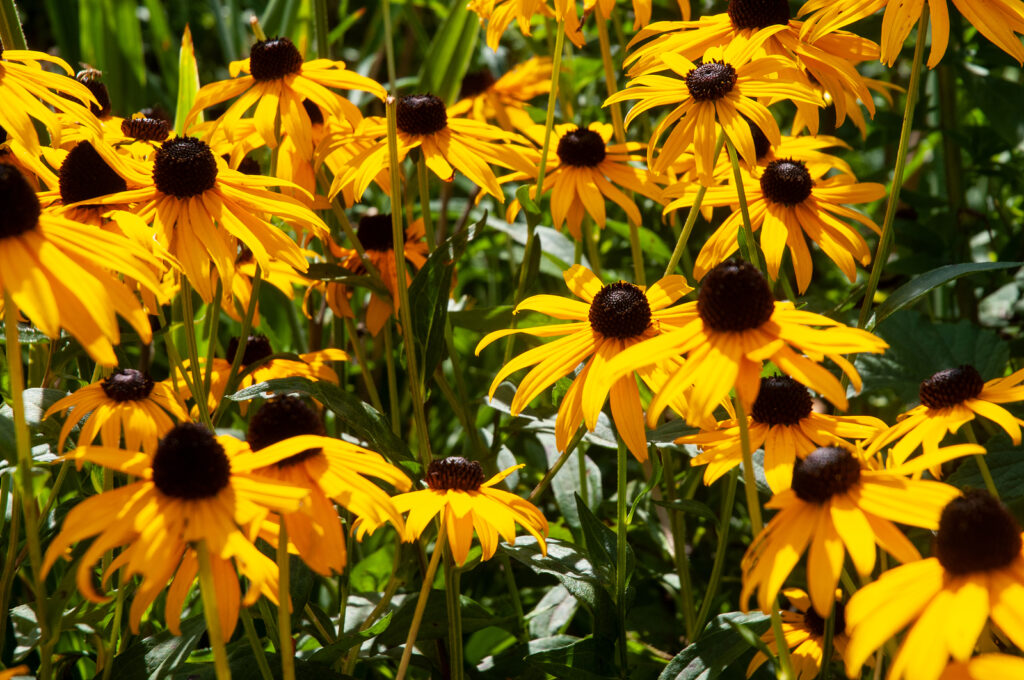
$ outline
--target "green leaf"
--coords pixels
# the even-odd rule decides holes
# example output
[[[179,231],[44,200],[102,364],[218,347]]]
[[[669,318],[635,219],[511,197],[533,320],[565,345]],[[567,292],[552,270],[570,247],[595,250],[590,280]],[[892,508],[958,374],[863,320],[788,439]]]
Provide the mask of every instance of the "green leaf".
[[[603,680],[620,677],[610,659],[613,649],[603,642],[590,638],[576,639],[566,645],[530,655],[526,659],[528,663],[537,666],[557,678],[564,678],[568,680]]]
[[[182,621],[181,629],[182,636],[176,636],[165,630],[154,635],[144,636],[133,636],[129,645],[113,658],[112,678],[154,678],[171,677],[171,669],[183,665],[206,630],[205,617],[201,614]]]
[[[433,640],[445,638],[449,633],[447,606],[446,599],[443,592],[435,590],[430,592],[416,640]],[[466,634],[491,626],[511,625],[515,620],[514,616],[497,616],[469,597],[461,596],[461,606],[463,630]],[[394,647],[404,643],[408,634],[418,595],[405,598],[395,615],[392,624],[380,636],[378,642],[386,648]]]
[[[584,537],[586,554],[588,555],[598,574],[605,578],[605,583],[610,593],[616,582],[617,559],[617,534],[598,519],[577,494],[576,502]],[[625,568],[627,584],[634,567],[634,558],[632,550],[627,543]]]
[[[360,645],[365,641],[382,633],[389,628],[394,613],[390,610],[366,630],[346,633],[329,645],[319,649],[310,656],[310,661],[325,665],[332,665],[353,647]]]
[[[752,648],[733,624],[740,624],[760,635],[770,626],[770,620],[768,616],[759,612],[747,614],[732,612],[717,616],[702,632],[695,643],[691,644],[670,661],[659,676],[659,680],[713,680],[719,677]]]
[[[986,451],[985,459],[1001,499],[1007,503],[1024,498],[1024,458],[1019,447],[1015,446],[1005,433],[1001,432],[985,442]],[[972,457],[961,462],[955,471],[942,481],[962,489],[972,488],[985,489],[985,482],[978,468],[977,461]]]
[[[394,545],[386,545],[372,553],[363,557],[350,568],[349,584],[352,592],[363,593],[375,593],[383,591],[390,578],[394,564]]]
[[[481,31],[478,17],[467,9],[466,2],[451,3],[451,8],[441,27],[437,29],[422,63],[419,91],[433,93],[450,105],[458,95],[462,80],[468,69]]]
[[[550,588],[527,616],[529,630],[531,637],[538,638],[554,635],[572,620],[579,607],[579,602],[565,587],[559,584]]]
[[[705,518],[714,523],[719,521],[717,514],[708,506],[698,501],[687,499],[678,499],[673,501],[659,500],[653,500],[655,504],[666,508],[679,511],[684,513],[697,515]]]
[[[868,324],[868,330],[872,329],[895,312],[909,305],[928,292],[937,287],[966,275],[978,272],[1021,267],[1024,266],[1024,262],[987,262],[983,263],[966,263],[946,265],[917,276],[890,294],[886,300],[877,307],[873,318]]]
[[[533,199],[530,190],[536,185],[523,185],[518,188],[515,194],[517,199],[524,210],[531,213],[537,214],[541,212],[541,209]]]
[[[191,109],[200,86],[198,67],[190,27],[186,25],[183,35],[179,53],[178,72],[178,86],[175,116],[175,133],[180,136],[184,134],[185,119]],[[197,122],[201,122],[204,114],[200,113]]]

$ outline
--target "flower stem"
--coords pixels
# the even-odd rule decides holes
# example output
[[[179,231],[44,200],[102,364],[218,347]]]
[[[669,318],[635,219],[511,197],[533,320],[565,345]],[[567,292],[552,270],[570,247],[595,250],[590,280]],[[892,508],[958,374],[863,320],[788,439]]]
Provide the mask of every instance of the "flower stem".
[[[744,407],[740,398],[737,394],[734,400],[734,406],[739,427],[746,501],[751,522],[752,534],[755,536],[760,533],[763,527],[760,504],[758,496],[752,458],[749,430],[749,425]]]
[[[730,139],[726,139],[726,146],[733,172],[741,213],[747,250],[748,259],[755,267],[763,272],[758,251],[758,247],[755,241],[740,167],[736,150]]]
[[[695,638],[695,607],[689,561],[686,551],[686,532],[685,515],[677,509],[669,509],[675,556],[675,563],[680,584],[680,604],[683,614],[687,640],[692,642]],[[666,500],[671,503],[676,500],[676,475],[674,467],[675,463],[673,453],[662,449],[661,453],[664,472],[663,480]]]
[[[620,653],[620,673],[622,677],[628,677],[628,651],[626,635],[626,601],[627,579],[626,567],[627,557],[627,481],[628,449],[620,437],[617,442],[617,484],[616,507],[617,512],[616,529],[616,583],[615,598],[618,610]]]
[[[207,323],[203,330],[208,342],[203,388],[204,394],[209,394],[212,382],[213,362],[216,353],[219,322],[221,313],[221,303],[223,292],[223,284],[218,276],[214,298],[214,302],[207,306]]]
[[[328,35],[328,23],[327,0],[313,0],[313,7],[314,19],[313,23],[316,48],[318,58],[325,59],[331,59]]]
[[[28,49],[27,43],[21,25],[17,9],[14,0],[0,0],[0,42],[5,49]]]
[[[535,199],[538,203],[541,200],[552,131],[553,127],[555,107],[559,89],[561,65],[564,48],[564,20],[557,21],[555,44],[552,57],[552,75],[545,120],[545,127],[542,145]]]
[[[279,642],[279,649],[284,680],[295,680],[294,656],[291,626],[290,577],[290,569],[288,549],[288,534],[284,517],[281,516],[276,558],[279,574],[278,598],[279,602],[277,612]]]
[[[25,385],[18,326],[19,308],[8,292],[4,290],[5,340],[6,359],[9,376],[17,455],[17,477],[19,482],[26,541],[32,575],[32,586],[36,599],[36,618],[41,631],[40,664],[38,675],[41,680],[49,680],[52,671],[50,653],[52,646],[50,629],[46,609],[47,592],[41,575],[42,555],[39,534],[39,512],[32,481],[33,460],[31,454],[30,434],[27,422],[24,400]]]
[[[443,516],[434,550],[424,576],[423,581],[418,597],[412,620],[396,677],[396,680],[403,680],[407,672],[412,652],[423,616],[440,557],[444,551],[446,536],[446,523]]]
[[[401,435],[401,417],[393,348],[392,331],[393,322],[389,319],[383,328],[384,342],[384,350],[386,358],[386,371],[388,386],[390,419],[393,433],[397,436]]]
[[[577,432],[566,448],[552,466],[547,471],[542,479],[533,490],[528,497],[528,501],[532,503],[536,503],[537,498],[543,494],[550,484],[553,478],[565,464],[569,457],[576,448],[584,435],[586,431],[583,427],[577,429]]]
[[[462,680],[464,676],[464,664],[460,588],[460,569],[454,562],[450,549],[446,544],[444,548],[445,556],[445,586],[448,620],[450,680]]]
[[[776,670],[777,676],[777,680],[793,680],[794,675],[790,653],[781,625],[781,616],[779,611],[778,598],[772,604],[771,619],[772,627],[775,638],[778,642],[778,664]]]
[[[693,203],[690,207],[687,217],[678,238],[663,276],[668,276],[674,273],[685,250],[694,225],[699,214],[703,199],[708,188],[700,183]],[[724,131],[719,134],[714,155],[717,160],[725,141]]]
[[[236,351],[233,357],[224,394],[229,395],[234,393],[238,383],[239,375],[254,317],[263,274],[261,268],[257,263],[252,280],[249,302],[242,320]],[[231,401],[224,399],[217,406],[212,418],[213,425],[216,426],[225,411],[226,405]]]
[[[398,244],[405,244],[405,236],[402,224],[401,205],[401,181],[398,154],[397,121],[397,99],[389,94],[386,103],[389,162],[391,186],[391,212],[395,262],[396,288],[399,298],[396,302],[400,319],[407,362],[408,382],[413,409],[414,418],[420,441],[419,445],[420,459],[424,468],[428,467],[432,457],[423,396],[423,385],[419,372],[415,347],[412,337],[413,331],[408,290],[408,282],[404,248]]]
[[[904,177],[904,170],[908,153],[909,141],[912,130],[914,113],[921,89],[921,77],[926,37],[929,20],[929,8],[926,2],[922,7],[916,40],[915,49],[901,131],[892,183],[889,194],[884,221],[858,320],[857,328],[866,328],[874,297],[884,267],[891,251],[894,238],[893,227]]]
[[[582,228],[581,237],[585,242],[588,258],[590,261],[592,271],[599,279],[603,278],[602,270],[600,262],[599,242],[600,234],[599,229],[595,233],[593,221],[585,217],[582,224]]]
[[[424,228],[429,252],[433,252],[436,246],[436,242],[430,205],[429,184],[429,176],[427,167],[425,161],[425,156],[421,149],[416,163],[417,167],[418,189],[421,208],[421,215],[424,222]]]
[[[243,606],[240,609],[240,616],[246,636],[248,640],[261,675],[262,680],[273,680],[273,675],[268,662],[261,642],[256,631],[247,607]]]
[[[835,606],[833,606],[833,610],[825,622],[822,662],[819,676],[819,680],[830,680],[831,674],[831,663],[833,655],[835,627]]]
[[[214,427],[209,411],[208,395],[204,388],[205,383],[198,356],[192,295],[192,288],[187,279],[182,276],[181,283],[181,297],[184,333],[194,389],[192,395],[199,413],[200,419],[206,427],[212,431]],[[239,342],[239,349],[242,350],[243,343]]]
[[[200,540],[194,545],[197,555],[199,570],[200,589],[210,646],[213,652],[216,676],[217,680],[230,680],[231,674],[218,612],[211,558],[208,547],[205,540]]]
[[[391,16],[391,0],[384,0],[382,9],[384,28],[384,38],[387,68],[389,80],[388,88],[389,92],[394,92],[397,82]],[[397,205],[393,207],[397,210]]]
[[[722,497],[721,507],[719,515],[718,540],[713,566],[706,591],[697,615],[695,629],[698,635],[703,629],[710,613],[714,598],[720,584],[723,571],[733,509],[734,508],[738,475],[737,471],[733,469],[728,474],[725,491]]]
[[[973,457],[977,465],[985,483],[986,487],[989,492],[996,500],[1000,500],[1000,496],[989,468],[984,454],[975,454]],[[967,422],[964,426],[964,433],[968,442],[974,444],[978,444],[978,442],[971,423]]]
[[[365,386],[369,395],[372,404],[380,413],[384,413],[384,411],[375,382],[367,364],[363,350],[354,321],[350,318],[345,317],[343,321],[350,340],[350,344],[361,372]]]

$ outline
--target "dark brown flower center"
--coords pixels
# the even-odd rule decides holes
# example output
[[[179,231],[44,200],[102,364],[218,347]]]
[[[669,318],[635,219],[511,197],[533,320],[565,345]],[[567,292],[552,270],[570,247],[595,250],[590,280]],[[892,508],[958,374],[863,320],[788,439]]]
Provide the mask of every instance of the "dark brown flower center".
[[[263,404],[250,421],[247,433],[247,439],[253,451],[256,451],[289,438],[302,435],[315,435],[324,436],[326,432],[321,417],[300,398],[288,395],[273,399]],[[321,453],[321,449],[315,448],[302,451],[275,464],[280,468],[295,465]]]
[[[741,331],[757,328],[769,320],[774,310],[774,299],[767,282],[758,270],[748,263],[737,260],[729,260],[714,267],[704,278],[698,297],[697,310],[706,325],[716,331]]]
[[[188,500],[199,500],[215,496],[229,484],[231,471],[229,460],[222,446],[204,426],[192,423],[182,423],[172,428],[160,441],[152,463],[152,479],[158,490],[168,496]]]
[[[749,127],[754,144],[755,152],[757,160],[762,160],[771,150],[771,144],[770,142],[760,127],[745,117],[744,117]]]
[[[365,250],[370,250],[380,252],[385,252],[393,250],[394,246],[391,214],[378,213],[371,215],[365,215],[360,218],[357,230],[357,237]]]
[[[478,461],[471,461],[459,456],[453,456],[433,461],[429,464],[425,479],[430,489],[437,490],[452,490],[473,491],[478,490],[485,479],[482,467]]]
[[[790,159],[781,159],[769,162],[761,176],[760,183],[764,196],[773,203],[791,206],[800,204],[810,196],[814,183],[804,162]]]
[[[784,425],[795,425],[812,413],[812,398],[807,388],[788,376],[761,377],[759,392],[751,411],[752,418],[757,422],[771,426]]]
[[[153,176],[156,187],[162,193],[180,198],[187,198],[199,195],[215,186],[218,171],[216,161],[210,147],[204,142],[194,137],[185,136],[167,140],[155,154]]]
[[[397,118],[396,123],[399,130],[411,135],[426,135],[433,134],[447,127],[447,113],[443,100],[431,94],[418,94],[401,97],[397,105]]]
[[[929,408],[936,409],[947,408],[977,397],[981,392],[984,386],[984,382],[981,376],[973,366],[964,364],[956,368],[946,369],[936,373],[929,378],[921,382],[919,392],[921,402]]]
[[[283,37],[254,43],[250,51],[250,72],[253,78],[258,81],[266,81],[282,78],[287,75],[301,72],[303,61],[302,56],[289,38]]]
[[[467,73],[462,80],[458,97],[460,99],[477,96],[487,91],[496,81],[489,69],[484,68],[478,71]]]
[[[0,163],[0,219],[0,239],[17,236],[30,230],[37,226],[41,210],[39,201],[31,186],[18,169],[11,165]]]
[[[150,396],[155,382],[146,374],[138,370],[128,368],[116,370],[101,382],[101,388],[107,397],[117,402],[134,401],[141,401]]]
[[[255,176],[262,175],[262,170],[258,161],[251,156],[246,155],[239,164],[237,170],[242,173],[248,175],[253,175]]]
[[[86,68],[78,72],[75,77],[77,81],[83,84],[94,96],[99,104],[90,104],[91,113],[101,119],[109,118],[111,114],[111,102],[107,88],[102,81],[102,72],[98,70],[90,68]]]
[[[843,447],[829,446],[816,449],[803,459],[796,458],[793,472],[792,487],[798,497],[809,503],[824,503],[833,496],[845,492],[860,480],[861,464],[851,451]]]
[[[953,575],[961,575],[1004,568],[1008,566],[1020,555],[1022,547],[1021,529],[1017,522],[1001,503],[983,490],[967,490],[964,495],[954,499],[943,509],[935,542],[935,555],[945,570]]]
[[[604,286],[595,296],[589,311],[589,320],[593,329],[606,337],[622,339],[636,337],[645,332],[650,324],[652,316],[650,305],[643,291],[638,287],[630,283],[621,281]]]
[[[165,141],[169,135],[171,129],[171,125],[169,121],[155,118],[145,117],[137,117],[139,118],[123,119],[121,125],[121,131],[125,136],[140,140],[149,141]]]
[[[599,134],[591,130],[583,128],[578,128],[567,133],[560,138],[556,153],[563,164],[578,167],[594,167],[601,163],[606,157],[606,149],[604,141]]]
[[[803,614],[805,627],[815,636],[820,638],[825,636],[825,625],[826,621],[817,613],[813,607],[809,607]],[[837,602],[833,608],[835,620],[833,630],[836,635],[842,634],[845,630],[846,625],[845,618],[845,606],[841,603]]]
[[[269,340],[266,336],[258,334],[248,335],[248,337],[243,354],[242,365],[244,367],[271,356],[273,353]],[[228,341],[227,354],[227,360],[232,361],[238,349],[239,337],[233,337]]]
[[[310,119],[312,125],[324,124],[324,119],[323,114],[318,105],[308,98],[303,100],[303,107]]]
[[[68,153],[59,171],[59,186],[62,202],[66,205],[124,191],[127,189],[126,181],[111,168],[95,149],[89,141],[81,141]]]
[[[788,0],[729,0],[727,12],[735,29],[761,29],[776,25],[787,25],[791,17]]]
[[[721,61],[711,61],[701,64],[688,72],[685,79],[687,87],[692,98],[697,101],[712,101],[720,99],[729,93],[736,84],[737,76],[734,67]]]

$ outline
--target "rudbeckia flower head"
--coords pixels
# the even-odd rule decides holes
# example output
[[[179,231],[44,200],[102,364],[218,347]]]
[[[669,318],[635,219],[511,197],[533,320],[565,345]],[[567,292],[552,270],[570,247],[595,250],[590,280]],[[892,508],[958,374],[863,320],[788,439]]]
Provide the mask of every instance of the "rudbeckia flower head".
[[[950,658],[961,663],[968,661],[987,622],[991,620],[1016,647],[1024,647],[1024,624],[1020,618],[1024,607],[1024,559],[1021,529],[1016,520],[999,502],[982,490],[971,490],[951,500],[941,512],[933,557],[892,569],[854,594],[846,609],[850,640],[845,657],[847,672],[852,678],[874,650],[910,623],[890,670],[889,679],[938,680]]]
[[[798,588],[786,588],[781,591],[792,607],[781,611],[781,626],[784,642],[791,651],[791,660],[797,680],[814,680],[820,674],[824,656],[826,620],[813,608],[807,593]],[[845,608],[841,601],[841,591],[836,590],[836,605],[833,612],[834,620],[833,654],[841,657],[848,639],[845,633]],[[770,628],[760,637],[773,655],[777,655],[779,647],[774,631]],[[748,678],[769,658],[762,652],[757,652],[747,668]]]
[[[497,121],[500,127],[507,129],[525,129],[532,125],[533,121],[525,110],[526,103],[536,97],[549,91],[552,73],[551,58],[533,57],[510,70],[497,79],[488,67],[467,73],[462,80],[458,100],[448,111],[453,115],[464,115],[483,122]]]

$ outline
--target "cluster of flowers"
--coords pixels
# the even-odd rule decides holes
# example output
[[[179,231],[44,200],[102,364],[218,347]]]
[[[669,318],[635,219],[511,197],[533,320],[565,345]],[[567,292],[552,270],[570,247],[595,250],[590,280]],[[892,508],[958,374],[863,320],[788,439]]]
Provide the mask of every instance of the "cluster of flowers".
[[[997,423],[1019,445],[1021,421],[997,404],[1024,400],[1024,370],[986,383],[970,365],[942,371],[921,383],[921,403],[890,427],[874,418],[817,412],[808,387],[842,411],[848,407],[845,387],[824,364],[834,363],[858,390],[861,380],[846,354],[885,351],[883,340],[775,298],[771,290],[788,249],[800,294],[812,283],[811,239],[852,282],[872,255],[852,220],[878,232],[875,222],[845,205],[882,199],[884,186],[858,182],[848,164],[822,150],[842,143],[817,135],[819,107],[832,105],[838,125],[848,118],[862,129],[885,85],[859,75],[856,65],[876,58],[891,63],[914,21],[908,4],[887,4],[882,46],[839,29],[886,3],[810,1],[806,23],[791,18],[787,1],[730,0],[728,12],[691,21],[653,23],[637,33],[626,65],[632,81],[605,106],[636,99],[625,126],[658,106],[672,106],[645,146],[605,123],[555,125],[555,153],[545,159],[547,129],[530,119],[525,102],[551,88],[552,63],[536,58],[501,76],[473,73],[453,106],[428,93],[401,97],[396,106],[397,148],[389,148],[387,119],[367,115],[333,90],[358,90],[384,100],[384,87],[326,58],[307,62],[287,37],[258,41],[245,60],[231,64],[231,79],[202,87],[178,134],[155,111],[118,119],[94,70],[67,77],[41,68],[45,61],[73,74],[65,62],[37,51],[0,50],[0,93],[16,105],[0,107],[4,140],[0,174],[0,287],[9,324],[21,313],[51,339],[66,330],[100,366],[117,367],[118,315],[149,345],[154,317],[176,296],[189,314],[193,293],[236,320],[256,320],[255,289],[262,278],[292,298],[296,287],[319,293],[337,316],[353,317],[351,289],[302,276],[315,257],[379,278],[391,296],[371,292],[364,319],[374,336],[397,308],[402,281],[395,257],[422,267],[433,239],[422,219],[408,227],[402,247],[394,243],[390,216],[365,214],[345,247],[315,211],[358,202],[373,182],[390,192],[392,154],[401,163],[412,150],[444,182],[460,172],[483,192],[504,203],[503,183],[543,179],[534,201],[551,192],[551,222],[581,240],[585,215],[604,228],[607,198],[636,225],[642,218],[631,191],[664,205],[665,213],[738,205],[702,247],[693,268],[700,287],[696,301],[675,304],[694,289],[674,270],[652,285],[606,284],[580,264],[564,273],[576,300],[538,294],[516,306],[572,322],[497,331],[482,339],[477,350],[514,333],[561,338],[509,360],[490,387],[529,366],[510,408],[515,415],[558,379],[577,371],[558,408],[555,439],[563,452],[583,423],[592,430],[607,399],[619,436],[638,461],[648,458],[647,432],[668,407],[701,431],[678,442],[699,445],[709,485],[761,447],[775,515],[753,541],[743,562],[744,601],[757,590],[760,608],[771,611],[781,590],[802,613],[783,619],[788,643],[821,640],[847,553],[862,579],[876,568],[876,544],[904,564],[853,594],[834,628],[851,677],[888,638],[914,620],[889,675],[931,680],[969,660],[987,620],[1024,649],[1024,565],[1020,528],[994,497],[919,478],[954,458],[985,453],[976,445],[939,446],[978,414]],[[278,602],[277,567],[253,542],[284,543],[322,575],[345,567],[345,542],[335,503],[352,513],[359,537],[388,523],[405,539],[417,539],[439,512],[454,562],[465,563],[475,530],[486,559],[522,525],[543,546],[548,524],[536,506],[496,487],[515,467],[486,480],[479,464],[455,457],[430,462],[422,491],[381,455],[325,434],[319,412],[293,396],[270,400],[250,417],[247,441],[210,432],[232,390],[270,378],[296,375],[338,382],[330,363],[349,358],[339,349],[277,359],[265,337],[244,332],[221,357],[177,359],[171,376],[159,383],[137,369],[120,368],[53,405],[47,417],[69,410],[59,447],[84,418],[72,460],[102,465],[138,480],[83,501],[69,515],[44,556],[44,573],[76,542],[95,537],[78,564],[78,587],[88,599],[101,600],[91,580],[95,563],[111,548],[125,547],[107,569],[143,576],[130,610],[132,627],[167,585],[167,625],[172,631],[203,560],[210,560],[223,632],[234,630],[241,598],[237,571],[250,580],[246,603],[262,594]],[[575,2],[473,1],[493,48],[513,19],[525,29],[536,12],[556,18],[572,43],[583,41]],[[965,1],[964,14],[1000,47],[1021,60],[1019,2],[982,9]],[[767,272],[735,259],[740,226],[759,233]],[[938,531],[935,557],[926,560],[892,522]],[[791,136],[783,136],[768,106],[788,99],[797,107]],[[823,660],[820,645],[798,652],[800,677],[812,677]],[[806,550],[808,594],[782,588]],[[944,51],[949,19],[937,12],[930,66]],[[275,152],[268,177],[249,153],[266,146]],[[638,28],[648,22],[651,2],[633,1]],[[598,0],[584,7],[607,18],[615,4]],[[220,117],[204,122],[204,110],[231,101]],[[40,144],[32,118],[49,130],[51,143]],[[1008,657],[982,663],[1014,669],[1019,661]],[[405,493],[392,497],[367,476]],[[637,376],[653,395],[645,408]],[[761,377],[768,360],[782,375]],[[508,220],[523,207],[511,201]]]

